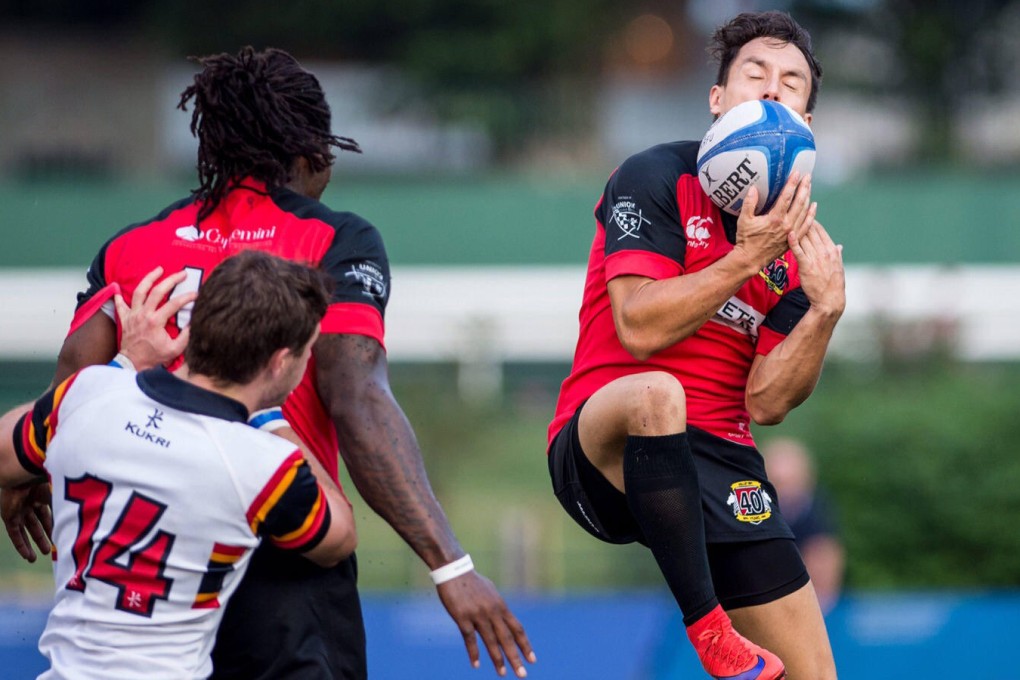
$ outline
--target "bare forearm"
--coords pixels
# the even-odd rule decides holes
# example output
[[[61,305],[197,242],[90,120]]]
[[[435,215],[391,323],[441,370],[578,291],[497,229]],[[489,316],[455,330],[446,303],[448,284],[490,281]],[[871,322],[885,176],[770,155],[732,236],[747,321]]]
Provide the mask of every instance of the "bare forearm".
[[[611,281],[609,287],[614,309],[614,317],[622,345],[637,358],[644,359],[692,335],[724,305],[757,270],[753,262],[734,251],[704,270],[668,279],[653,280],[624,277]]]
[[[52,385],[58,384],[76,372],[90,365],[108,363],[117,353],[116,325],[104,313],[98,312],[74,333],[65,339],[59,354],[55,374]]]
[[[325,335],[316,343],[315,354],[317,362],[319,393],[330,414],[337,432],[340,451],[351,479],[364,499],[411,547],[433,569],[449,563],[463,554],[444,513],[435,497],[425,472],[418,444],[410,424],[390,390],[385,352],[375,340],[358,335]]]
[[[348,473],[364,499],[411,547],[432,570],[452,562],[464,554],[430,486],[413,429],[390,391],[385,353],[378,341],[368,337],[350,334],[323,334],[314,347],[319,395],[331,416]],[[523,629],[488,580],[473,570],[438,586],[438,594],[464,636],[470,660],[477,667],[479,655],[475,635],[481,636],[500,675],[505,675],[504,655],[520,678],[525,674],[518,648],[534,663],[535,657]]]
[[[836,324],[846,306],[845,275],[842,260],[842,247],[836,245],[818,221],[811,220],[808,230],[801,238],[793,241],[791,248],[798,262],[802,290],[810,304],[809,309],[787,337],[768,356],[756,358],[749,379],[746,399],[748,410],[758,424],[774,424],[782,421],[788,413],[810,395],[818,381],[827,348]]]
[[[349,474],[362,497],[400,535],[431,569],[447,564],[463,553],[442,508],[435,497],[424,468],[420,451],[412,429],[399,406],[387,394],[376,394],[367,399],[336,423],[340,439],[340,448]]]
[[[820,311],[812,307],[786,338],[767,355],[758,360],[749,377],[746,395],[746,404],[753,421],[763,425],[777,424],[782,421],[791,410],[802,403],[813,391],[820,376],[826,352],[834,329],[839,317],[838,313]]]
[[[10,487],[31,481],[36,478],[25,469],[18,460],[14,447],[13,433],[18,420],[31,409],[32,403],[30,402],[16,407],[0,417],[0,487]]]

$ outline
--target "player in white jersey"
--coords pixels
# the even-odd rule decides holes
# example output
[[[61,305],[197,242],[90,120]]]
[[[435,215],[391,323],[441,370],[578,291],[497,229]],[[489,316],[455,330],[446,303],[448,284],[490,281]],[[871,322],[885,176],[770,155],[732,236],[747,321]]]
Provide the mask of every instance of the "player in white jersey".
[[[352,553],[356,541],[350,504],[313,457],[308,461],[292,442],[260,430],[286,424],[276,408],[302,377],[330,295],[321,274],[311,269],[251,250],[224,262],[209,277],[194,307],[184,365],[172,374],[161,367],[137,373],[113,366],[93,366],[78,372],[26,409],[21,407],[0,418],[0,487],[48,478],[52,485],[55,601],[39,646],[52,665],[43,678],[206,678],[212,671],[210,654],[224,605],[239,583],[254,548],[263,537],[327,567]]]

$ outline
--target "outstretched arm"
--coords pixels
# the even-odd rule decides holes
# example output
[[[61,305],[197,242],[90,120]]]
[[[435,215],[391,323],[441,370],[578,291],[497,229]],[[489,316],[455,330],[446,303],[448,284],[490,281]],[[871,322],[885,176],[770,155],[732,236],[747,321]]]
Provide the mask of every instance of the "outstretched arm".
[[[359,335],[329,334],[321,336],[315,346],[319,393],[336,427],[341,453],[352,480],[365,501],[390,524],[433,571],[464,556],[446,516],[433,493],[423,465],[420,449],[408,420],[390,390],[385,352],[376,340]],[[437,586],[440,598],[462,632],[471,662],[477,667],[479,656],[476,635],[480,635],[499,674],[505,673],[504,654],[519,678],[525,675],[521,652],[533,663],[534,653],[522,627],[489,580],[472,570]]]

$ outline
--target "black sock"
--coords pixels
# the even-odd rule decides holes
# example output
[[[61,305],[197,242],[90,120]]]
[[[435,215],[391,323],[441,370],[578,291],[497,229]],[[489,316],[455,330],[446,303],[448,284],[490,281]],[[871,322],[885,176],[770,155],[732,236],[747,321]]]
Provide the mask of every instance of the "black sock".
[[[682,612],[685,625],[689,625],[709,612],[718,604],[711,578],[707,556],[700,488],[686,432],[661,436],[629,436],[625,446],[623,470],[628,504]]]

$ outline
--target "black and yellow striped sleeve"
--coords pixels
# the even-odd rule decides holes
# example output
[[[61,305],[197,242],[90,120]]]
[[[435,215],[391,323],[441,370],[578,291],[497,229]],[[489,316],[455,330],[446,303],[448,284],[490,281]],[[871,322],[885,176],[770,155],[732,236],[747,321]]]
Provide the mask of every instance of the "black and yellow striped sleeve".
[[[19,420],[14,429],[14,448],[20,463],[27,470],[36,474],[45,475],[46,450],[56,431],[58,423],[58,409],[68,390],[78,374],[76,373],[37,400],[30,411]]]
[[[295,451],[280,467],[249,509],[248,519],[253,532],[267,537],[278,547],[288,550],[307,551],[319,544],[329,528],[331,517],[326,499],[300,451]]]

